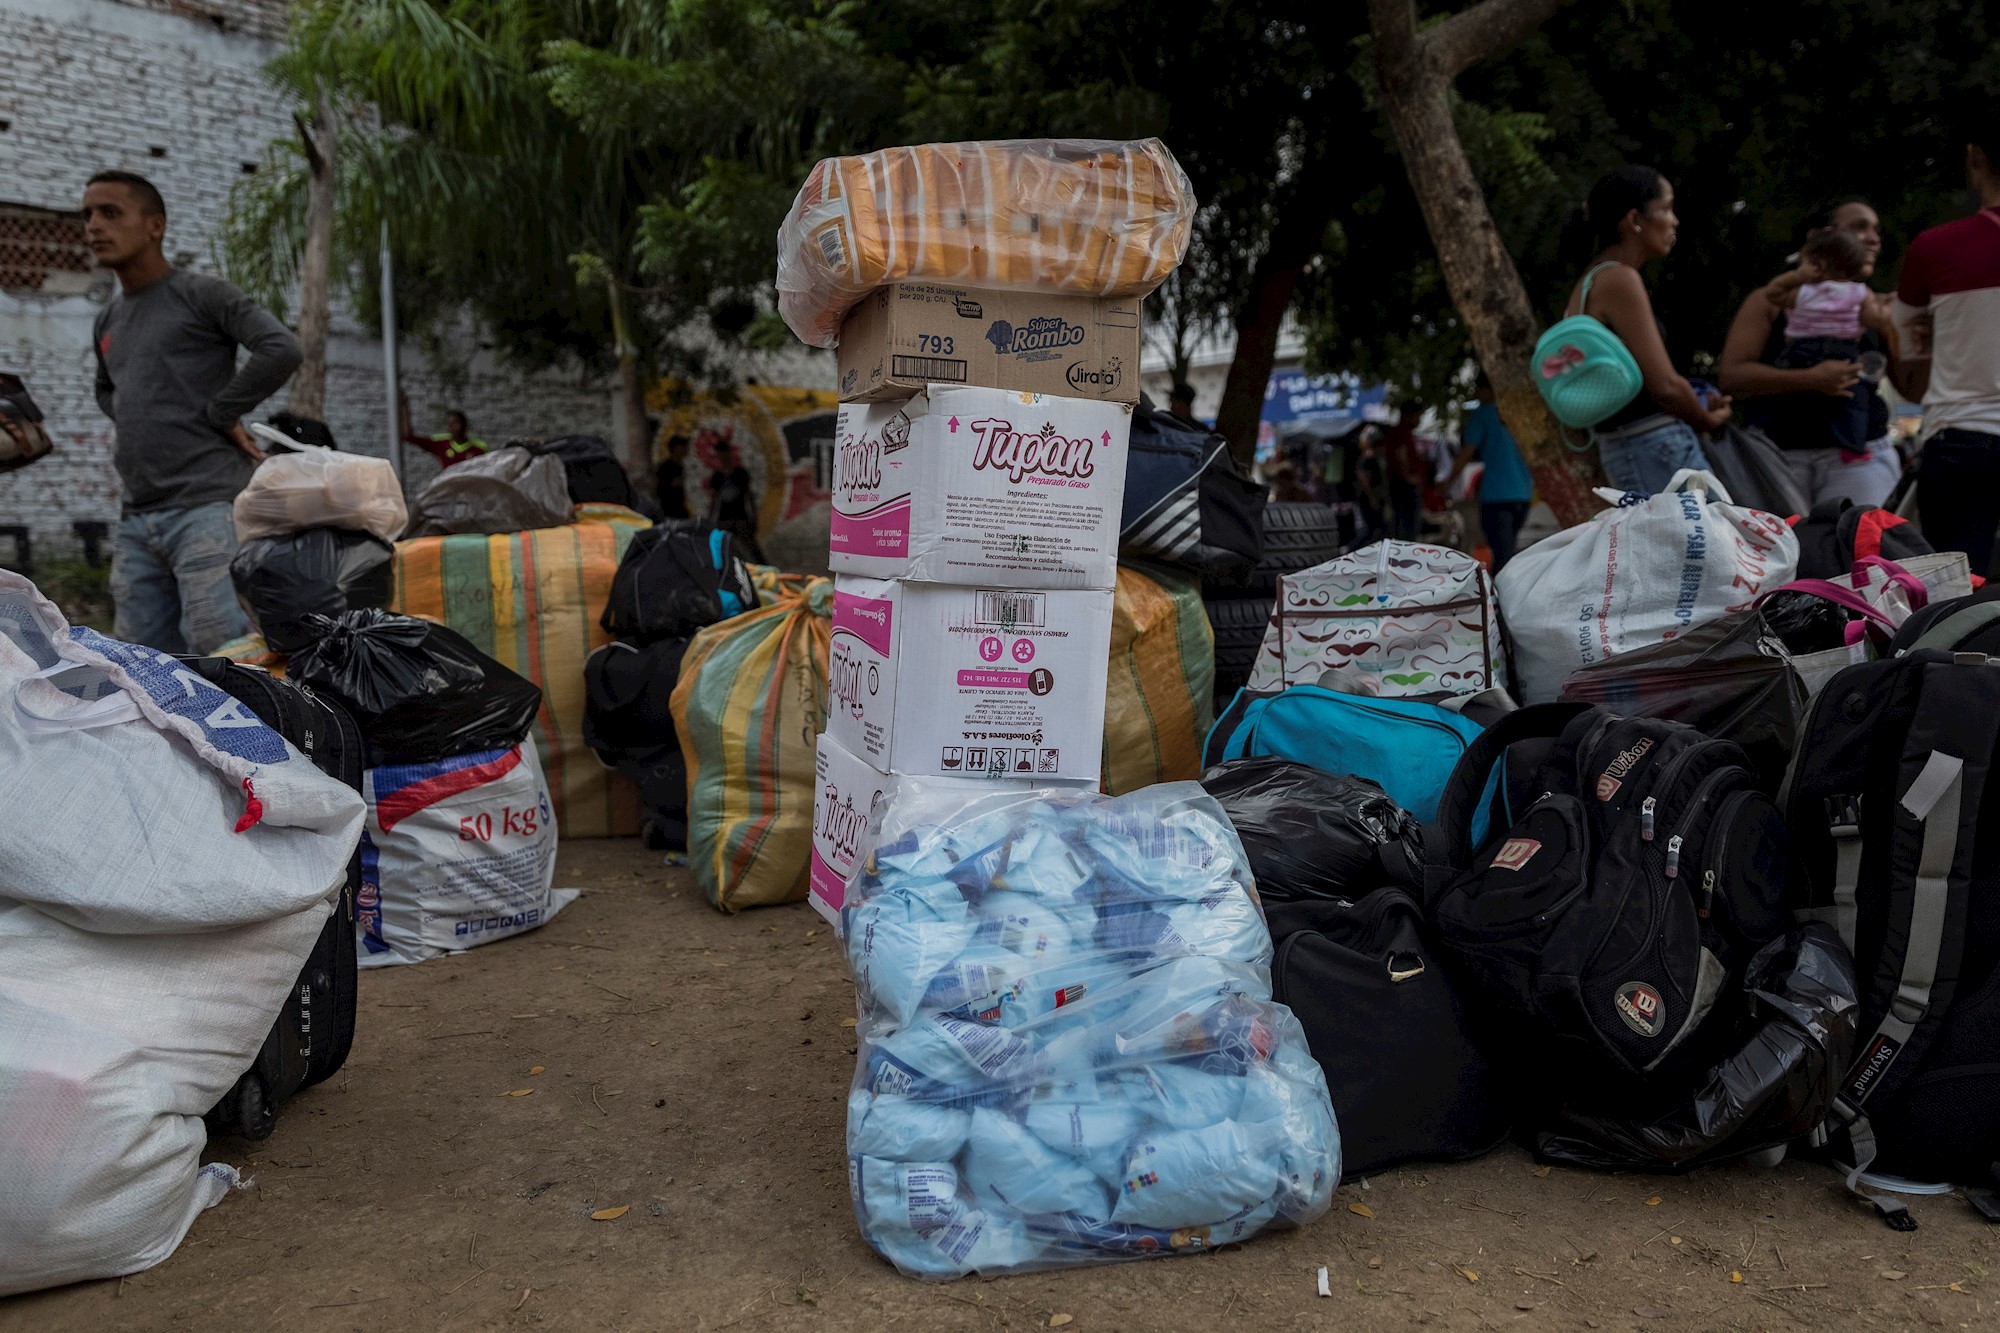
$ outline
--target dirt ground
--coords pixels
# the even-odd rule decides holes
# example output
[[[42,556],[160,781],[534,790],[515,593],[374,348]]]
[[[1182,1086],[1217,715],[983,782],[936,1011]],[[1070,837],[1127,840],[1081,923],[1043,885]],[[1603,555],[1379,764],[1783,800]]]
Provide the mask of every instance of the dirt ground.
[[[569,844],[557,880],[587,893],[539,933],[425,964],[362,974],[359,1037],[342,1075],[290,1103],[266,1143],[213,1142],[209,1157],[242,1165],[254,1182],[202,1216],[172,1259],[136,1277],[0,1301],[0,1328],[53,1333],[103,1329],[1019,1329],[1389,1328],[1762,1329],[1994,1328],[2000,1307],[2000,1236],[1957,1198],[1915,1200],[1921,1231],[1897,1235],[1841,1196],[1833,1173],[1810,1165],[1724,1168],[1676,1180],[1540,1169],[1512,1148],[1470,1164],[1405,1170],[1340,1190],[1332,1212],[1313,1226],[1203,1256],[933,1286],[901,1278],[860,1240],[848,1203],[842,1145],[853,1044],[851,987],[829,930],[803,905],[723,917],[706,906],[687,873],[629,841]],[[1332,1295],[1315,1294],[1323,1265]]]

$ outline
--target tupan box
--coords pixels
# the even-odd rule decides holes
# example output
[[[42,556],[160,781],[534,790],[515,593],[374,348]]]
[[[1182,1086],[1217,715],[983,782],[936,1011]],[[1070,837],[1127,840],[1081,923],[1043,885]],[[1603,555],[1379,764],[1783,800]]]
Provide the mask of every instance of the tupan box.
[[[948,583],[1108,590],[1114,587],[1132,409],[1127,405],[990,389],[935,386],[900,403],[842,404],[838,412],[829,565],[836,573]]]
[[[989,794],[996,786],[993,780],[923,778],[886,774],[844,749],[830,735],[822,734],[817,745],[814,823],[809,878],[811,904],[839,930],[846,885],[865,840],[871,819],[880,807],[917,783],[929,788],[940,783],[963,787],[975,794]],[[1045,782],[1001,782],[1025,790],[1051,785]]]
[[[838,347],[839,390],[842,401],[879,401],[905,398],[932,384],[969,385],[1136,404],[1140,390],[1142,297],[1099,297],[1019,291],[996,291],[912,281],[881,288],[863,298],[843,320]]]
[[[1092,590],[1024,589],[929,584],[842,576],[836,579],[831,641],[828,734],[851,753],[885,772],[923,775],[1098,782],[1114,594]]]

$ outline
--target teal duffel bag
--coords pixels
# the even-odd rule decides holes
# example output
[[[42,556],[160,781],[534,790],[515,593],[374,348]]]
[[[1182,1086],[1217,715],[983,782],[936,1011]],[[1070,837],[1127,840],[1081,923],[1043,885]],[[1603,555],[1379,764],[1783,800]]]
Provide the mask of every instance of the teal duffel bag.
[[[1533,380],[1552,413],[1567,427],[1588,428],[1605,421],[1631,403],[1643,386],[1643,377],[1629,349],[1611,329],[1593,316],[1583,313],[1595,275],[1618,261],[1607,261],[1592,268],[1583,278],[1576,313],[1550,327],[1536,343],[1531,364]]]
[[[1379,785],[1396,803],[1426,824],[1436,819],[1440,798],[1459,758],[1484,728],[1460,714],[1421,700],[1353,695],[1316,685],[1298,685],[1274,694],[1240,691],[1210,732],[1203,751],[1205,769],[1233,759],[1270,756],[1288,759],[1319,770],[1364,778]]]

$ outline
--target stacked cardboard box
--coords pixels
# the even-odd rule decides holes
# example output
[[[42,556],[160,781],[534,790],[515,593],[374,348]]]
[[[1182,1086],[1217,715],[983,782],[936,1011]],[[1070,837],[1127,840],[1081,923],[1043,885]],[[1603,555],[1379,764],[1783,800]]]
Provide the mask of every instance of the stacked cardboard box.
[[[835,921],[870,812],[911,782],[1095,785],[1099,779],[1117,547],[1138,353],[1137,303],[1093,298],[981,292],[907,283],[865,300],[850,314],[841,342],[843,401],[837,426],[830,566],[836,574],[828,729],[819,742],[812,882],[813,903]]]

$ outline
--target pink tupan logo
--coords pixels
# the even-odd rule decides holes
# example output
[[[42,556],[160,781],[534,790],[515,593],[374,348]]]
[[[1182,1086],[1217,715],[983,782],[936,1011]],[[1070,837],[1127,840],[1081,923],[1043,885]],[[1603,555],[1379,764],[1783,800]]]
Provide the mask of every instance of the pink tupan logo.
[[[1030,475],[1085,480],[1094,474],[1092,455],[1096,443],[1088,438],[1069,438],[1057,432],[1052,423],[1044,423],[1036,435],[1017,432],[1010,421],[989,418],[971,423],[971,429],[978,438],[973,459],[974,468],[1008,472],[1011,481],[1017,484]]]

